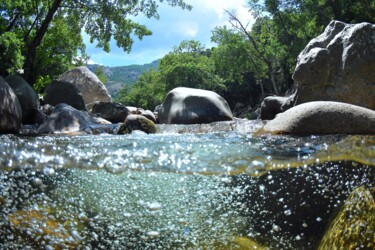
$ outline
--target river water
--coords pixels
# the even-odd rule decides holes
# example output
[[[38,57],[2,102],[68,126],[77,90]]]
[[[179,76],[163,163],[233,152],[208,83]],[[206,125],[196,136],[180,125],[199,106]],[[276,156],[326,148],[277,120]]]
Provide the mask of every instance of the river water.
[[[0,249],[254,249],[316,249],[333,216],[354,189],[361,186],[374,187],[375,145],[375,136],[312,136],[302,137],[280,136],[255,136],[251,133],[223,132],[194,134],[189,133],[166,132],[152,135],[139,134],[123,135],[27,136],[0,135],[0,202],[1,208]]]

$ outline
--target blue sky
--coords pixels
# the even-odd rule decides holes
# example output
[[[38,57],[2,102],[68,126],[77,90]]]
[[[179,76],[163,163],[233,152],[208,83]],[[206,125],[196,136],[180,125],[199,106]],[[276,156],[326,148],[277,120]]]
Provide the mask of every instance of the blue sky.
[[[246,0],[185,0],[185,2],[193,5],[193,10],[189,11],[176,7],[171,7],[165,4],[160,4],[158,11],[160,18],[159,20],[153,19],[147,19],[146,17],[139,15],[134,20],[147,26],[154,34],[150,36],[144,37],[142,41],[135,39],[131,53],[126,53],[120,48],[116,47],[115,41],[111,42],[111,53],[106,53],[99,48],[95,48],[95,44],[90,44],[88,35],[84,35],[84,41],[86,45],[86,50],[90,58],[89,63],[94,63],[109,66],[121,66],[135,64],[143,64],[151,62],[162,57],[173,49],[174,46],[178,46],[183,40],[197,40],[207,47],[215,46],[210,42],[211,32],[215,27],[225,25],[229,26],[228,19],[224,12],[224,9],[231,10],[236,10],[239,16],[243,22],[252,22],[253,20],[246,6]]]

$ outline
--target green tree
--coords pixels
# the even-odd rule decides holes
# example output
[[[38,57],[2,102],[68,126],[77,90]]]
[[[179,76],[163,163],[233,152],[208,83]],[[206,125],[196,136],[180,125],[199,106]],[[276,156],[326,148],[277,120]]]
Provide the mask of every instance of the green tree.
[[[243,34],[233,29],[229,29],[225,26],[223,27],[217,27],[213,30],[211,40],[217,44],[216,48],[212,50],[211,59],[214,61],[216,72],[224,81],[226,87],[226,91],[220,93],[228,102],[232,109],[238,102],[255,107],[260,100],[262,93],[260,83],[255,80],[255,76],[259,79],[266,77],[260,72],[264,72],[258,58],[251,51],[252,48]]]
[[[107,83],[109,79],[108,78],[105,74],[104,72],[104,68],[103,66],[99,66],[95,71],[96,76],[97,76],[102,83],[105,84]]]
[[[203,45],[195,41],[184,41],[177,47],[175,47],[173,51],[165,56],[160,62],[158,70],[159,69],[161,80],[165,85],[167,91],[177,87],[187,87],[205,89],[219,92],[225,88],[222,80],[216,73],[214,61],[207,56],[207,51]]]
[[[208,55],[212,53],[205,48],[202,44],[196,41],[184,41],[178,46],[174,47],[173,51],[162,58],[157,71],[153,70],[143,73],[135,84],[131,86],[126,85],[121,90],[116,100],[125,104],[133,106],[140,107],[152,110],[158,105],[162,103],[167,93],[173,88],[182,86],[187,87],[211,90],[218,92],[223,91],[225,87],[222,80],[215,72],[215,63]]]
[[[163,100],[166,94],[165,87],[160,81],[159,71],[151,70],[146,72],[141,75],[136,83],[132,86],[126,85],[121,89],[116,100],[117,101],[123,103],[124,105],[131,106],[140,107],[145,109],[154,110],[155,107],[163,102]]]
[[[24,57],[23,67],[26,80],[32,85],[37,81],[38,77],[43,75],[40,62],[44,62],[48,59],[53,61],[52,65],[67,62],[71,64],[80,55],[84,55],[84,46],[82,42],[81,31],[85,31],[89,35],[92,42],[96,42],[97,46],[108,52],[110,51],[109,42],[113,39],[117,42],[117,46],[122,47],[126,52],[130,52],[133,42],[133,36],[141,39],[152,34],[145,26],[131,20],[129,17],[142,13],[149,18],[158,18],[157,8],[159,2],[165,2],[173,6],[179,6],[185,9],[192,8],[182,0],[116,0],[112,1],[98,0],[57,0],[45,1],[23,0],[2,0],[0,4],[0,32],[1,40],[9,40],[10,36],[2,37],[7,32],[11,32],[16,36],[12,38],[13,46],[18,46],[15,50],[17,55],[11,55],[18,59],[10,64],[2,56],[0,59],[2,64],[7,65],[6,69],[1,69],[3,74],[19,67],[21,61]],[[10,53],[6,46],[3,41],[0,54]],[[83,53],[78,53],[79,49]],[[57,46],[62,44],[65,46]]]

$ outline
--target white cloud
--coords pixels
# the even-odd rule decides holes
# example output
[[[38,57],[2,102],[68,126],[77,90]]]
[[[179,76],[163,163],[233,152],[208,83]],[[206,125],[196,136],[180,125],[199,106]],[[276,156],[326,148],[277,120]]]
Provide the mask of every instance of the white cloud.
[[[181,32],[181,34],[188,37],[192,37],[192,38],[196,36],[199,30],[198,25],[199,24],[192,22],[181,22],[175,27],[177,28],[177,32]]]
[[[193,11],[182,10],[178,7],[171,7],[166,4],[160,4],[158,11],[160,18],[159,20],[149,19],[142,15],[135,16],[133,20],[145,25],[153,32],[153,36],[144,37],[142,41],[136,39],[130,54],[124,52],[121,48],[117,48],[114,41],[111,42],[111,53],[104,53],[101,49],[95,48],[95,44],[90,44],[88,36],[84,34],[84,38],[87,48],[87,52],[93,62],[109,66],[117,66],[133,64],[144,64],[160,58],[172,50],[174,46],[178,46],[183,40],[196,40],[209,47],[214,46],[211,41],[212,30],[218,26],[229,25],[228,20],[228,16],[224,10],[235,11],[242,22],[246,24],[254,21],[246,6],[247,0],[185,0],[186,3],[193,5]]]
[[[249,11],[248,7],[246,7],[246,0],[206,0],[205,1],[199,0],[187,0],[185,1],[191,4],[197,8],[204,8],[208,10],[213,10],[216,12],[218,19],[217,18],[219,24],[221,25],[227,22],[228,18],[225,12],[225,10],[231,11],[234,10],[236,11],[241,21],[246,22],[246,23],[252,20],[253,20],[253,18]]]

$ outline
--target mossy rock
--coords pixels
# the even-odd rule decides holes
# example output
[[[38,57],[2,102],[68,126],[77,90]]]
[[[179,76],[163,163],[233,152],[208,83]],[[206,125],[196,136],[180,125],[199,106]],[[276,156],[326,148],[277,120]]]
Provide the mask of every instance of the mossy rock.
[[[319,246],[319,250],[330,249],[375,249],[375,242],[374,238],[375,226],[375,187],[368,189],[364,187],[359,187],[352,192],[328,228],[321,241]]]
[[[84,228],[83,224],[79,220],[72,218],[69,220],[63,221],[57,218],[51,213],[47,209],[46,211],[38,210],[18,210],[8,216],[8,220],[10,225],[11,230],[15,235],[19,237],[26,243],[37,246],[46,243],[52,245],[56,249],[76,249],[76,247],[80,245],[83,238],[80,238],[78,232]]]
[[[119,134],[128,134],[136,130],[140,130],[148,134],[152,133],[156,133],[157,129],[157,128],[154,122],[153,122],[147,118],[141,115],[135,115],[131,114],[133,115],[128,115],[124,122],[120,127],[118,133]]]

